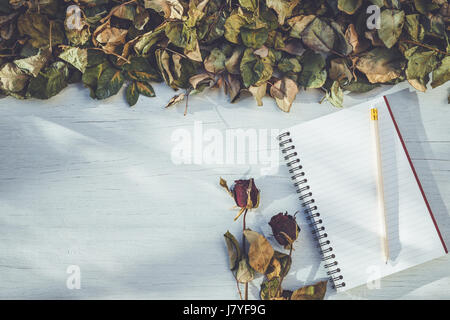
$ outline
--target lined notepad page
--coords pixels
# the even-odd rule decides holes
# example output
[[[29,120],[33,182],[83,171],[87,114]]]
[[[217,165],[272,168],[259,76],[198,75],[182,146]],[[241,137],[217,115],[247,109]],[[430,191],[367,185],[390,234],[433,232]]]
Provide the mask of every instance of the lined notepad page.
[[[302,165],[321,218],[343,277],[346,286],[337,290],[343,291],[405,269],[425,262],[445,254],[443,247],[403,148],[384,100],[380,98],[288,129]],[[387,265],[383,262],[380,237],[381,231],[380,216],[377,210],[376,171],[376,159],[370,120],[370,107],[377,107],[379,111],[379,123],[384,181],[385,203],[390,254],[390,260]]]

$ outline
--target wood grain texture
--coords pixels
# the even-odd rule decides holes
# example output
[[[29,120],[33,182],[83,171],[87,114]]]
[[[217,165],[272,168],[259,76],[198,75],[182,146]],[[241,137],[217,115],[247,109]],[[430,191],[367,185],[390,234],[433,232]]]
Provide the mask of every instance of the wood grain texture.
[[[248,214],[248,226],[263,233],[273,242],[267,223],[272,215],[282,211],[296,212],[299,206],[287,173],[283,168],[269,175],[261,174],[262,164],[174,164],[171,157],[174,146],[171,135],[179,128],[193,133],[195,122],[201,121],[204,129],[217,129],[223,133],[232,128],[282,129],[338,110],[326,103],[317,104],[321,97],[317,91],[300,93],[289,114],[281,113],[270,99],[264,98],[264,107],[257,107],[251,97],[246,97],[237,104],[230,104],[222,92],[212,91],[190,98],[188,115],[183,117],[184,105],[168,109],[161,108],[175,92],[162,86],[155,86],[157,98],[141,98],[135,107],[128,108],[122,94],[104,101],[90,100],[87,89],[72,85],[61,94],[47,101],[19,101],[8,97],[0,100],[0,299],[75,299],[126,298],[149,299],[238,299],[236,285],[229,271],[223,235],[227,230],[239,235],[241,224],[232,220],[236,212],[230,209],[234,203],[217,184],[220,176],[228,180],[252,176],[262,191],[260,208]],[[422,94],[409,91],[405,83],[391,88],[384,88],[364,96],[352,95],[346,97],[345,104],[351,106],[381,94],[391,94],[390,102],[446,243],[450,244],[450,139],[450,108],[447,101],[450,85]],[[407,298],[430,299],[450,299],[450,260],[447,256],[382,279],[380,289],[369,289],[363,286],[338,295],[329,290],[328,299],[390,299]],[[287,290],[325,278],[319,256],[304,220],[300,216],[299,221],[302,230],[296,247],[292,269],[284,282]],[[66,286],[68,265],[78,265],[81,269],[81,290],[69,290]],[[258,278],[250,288],[251,299],[259,296]]]

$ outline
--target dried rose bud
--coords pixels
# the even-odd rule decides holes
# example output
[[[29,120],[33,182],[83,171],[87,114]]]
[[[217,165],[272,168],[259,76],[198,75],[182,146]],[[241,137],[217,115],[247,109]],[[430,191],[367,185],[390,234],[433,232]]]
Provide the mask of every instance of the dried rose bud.
[[[259,207],[259,191],[256,186],[252,177],[250,180],[236,180],[234,185],[231,191],[236,203],[238,207],[243,208],[250,209]]]
[[[249,209],[257,208],[259,205],[260,193],[255,184],[253,178],[246,180],[236,180],[234,185],[229,189],[227,183],[224,179],[220,178],[220,186],[227,190],[231,197],[233,197],[235,201],[237,206],[241,208],[239,212],[234,219],[236,221],[240,216],[244,212]]]
[[[290,244],[296,240],[300,231],[300,227],[297,225],[295,217],[286,213],[280,213],[272,217],[269,223],[272,229],[273,234],[278,243],[286,248],[289,248]]]

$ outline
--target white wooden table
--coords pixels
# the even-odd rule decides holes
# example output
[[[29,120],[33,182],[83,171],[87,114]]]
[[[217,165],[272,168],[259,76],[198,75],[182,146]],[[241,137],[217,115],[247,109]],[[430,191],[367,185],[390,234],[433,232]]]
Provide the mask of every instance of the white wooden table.
[[[161,108],[175,93],[162,85],[154,86],[158,96],[153,99],[142,97],[134,108],[127,107],[122,93],[105,101],[90,100],[88,89],[75,85],[48,101],[20,101],[10,98],[0,99],[0,299],[21,299],[137,298],[142,299],[238,299],[235,281],[229,271],[223,233],[229,230],[236,235],[240,234],[241,223],[233,222],[232,200],[218,185],[220,175],[230,182],[241,177],[254,177],[263,194],[260,209],[248,214],[247,224],[254,230],[268,233],[267,223],[272,215],[286,210],[293,214],[299,207],[287,173],[283,170],[267,175],[262,174],[261,164],[175,164],[170,156],[175,146],[172,136],[176,130],[183,129],[194,134],[194,124],[200,120],[204,130],[217,129],[224,134],[229,129],[281,129],[337,110],[327,103],[317,104],[321,97],[318,92],[300,92],[290,114],[281,113],[269,98],[265,98],[263,107],[257,107],[251,96],[233,104],[218,90],[190,97],[188,116],[183,116],[184,104],[172,109]],[[346,96],[345,105],[349,107],[380,94],[396,93],[390,98],[408,147],[447,244],[450,245],[450,105],[446,104],[450,85],[421,94],[411,93],[405,83],[392,88],[384,88],[363,96]],[[450,260],[448,256],[382,279],[381,288],[370,290],[364,286],[339,295],[329,291],[327,299],[345,299],[450,298]],[[302,230],[296,245],[293,265],[284,287],[290,290],[321,279],[325,276],[317,252],[303,217],[298,217]],[[79,266],[81,274],[81,289],[67,289],[67,268],[72,265]],[[251,299],[258,297],[259,278],[250,288]]]

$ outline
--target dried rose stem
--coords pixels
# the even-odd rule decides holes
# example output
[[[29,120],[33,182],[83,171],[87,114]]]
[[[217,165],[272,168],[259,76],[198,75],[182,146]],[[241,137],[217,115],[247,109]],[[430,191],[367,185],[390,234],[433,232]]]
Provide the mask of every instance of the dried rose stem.
[[[412,44],[426,48],[434,51],[444,55],[450,55],[450,54],[433,47],[422,43],[410,40],[400,40],[400,42],[402,42]]]
[[[244,300],[242,298],[242,293],[240,289],[239,282],[236,276],[234,275],[236,282],[237,289],[240,297],[240,300]]]
[[[285,277],[285,274],[284,276],[280,278],[279,284],[277,289],[276,292],[280,294],[280,296],[282,295],[281,286],[282,283]],[[294,243],[289,241],[291,240],[287,239],[290,243],[289,253],[289,257],[290,261],[292,258],[293,244]]]
[[[248,211],[248,209],[245,209],[243,219],[243,232],[247,229],[246,228],[246,215]],[[244,296],[244,300],[248,300],[248,282],[246,282],[245,285]],[[244,232],[242,236],[242,240],[243,254],[245,254],[246,249],[245,240]]]

